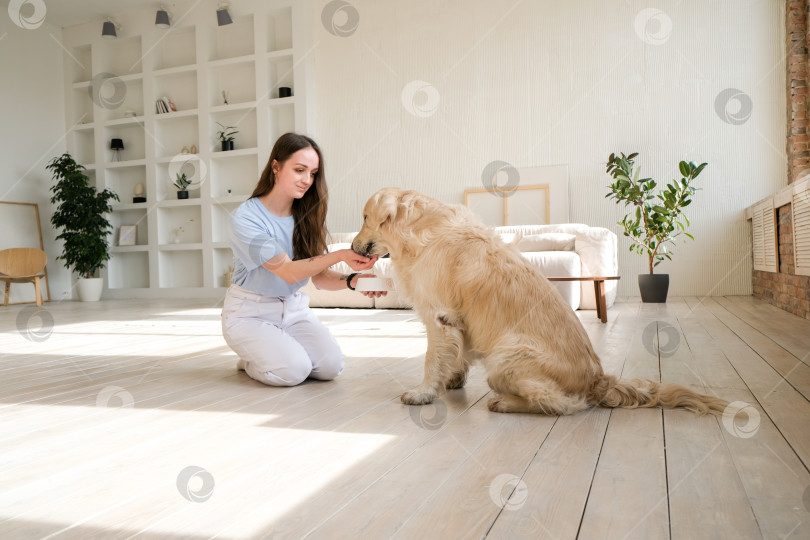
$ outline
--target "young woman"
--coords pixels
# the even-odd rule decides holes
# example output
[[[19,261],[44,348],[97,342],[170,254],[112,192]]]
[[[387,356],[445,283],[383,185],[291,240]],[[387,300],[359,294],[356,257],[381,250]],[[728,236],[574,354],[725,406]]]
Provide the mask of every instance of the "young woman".
[[[330,290],[355,287],[360,274],[340,275],[329,268],[343,260],[356,272],[372,268],[378,257],[368,258],[347,249],[326,253],[327,190],[322,153],[316,143],[308,137],[288,132],[275,143],[266,166],[251,197],[234,211],[230,220],[230,243],[234,252],[233,285],[227,290],[222,315],[223,335],[227,343],[240,357],[237,366],[254,379],[268,385],[287,386],[297,385],[309,377],[322,380],[332,380],[342,372],[345,358],[330,332],[316,317],[308,305],[308,296],[298,290],[311,278],[316,288]],[[364,292],[368,296],[379,296],[386,293]]]

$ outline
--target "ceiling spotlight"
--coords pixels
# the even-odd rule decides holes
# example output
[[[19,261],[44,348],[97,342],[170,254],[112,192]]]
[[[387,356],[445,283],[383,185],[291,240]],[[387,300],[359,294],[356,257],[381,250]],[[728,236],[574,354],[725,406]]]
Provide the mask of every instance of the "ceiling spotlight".
[[[228,7],[231,5],[227,2],[222,2],[217,9],[216,13],[217,17],[218,26],[222,26],[230,24],[233,22],[231,17],[228,11]]]
[[[102,37],[106,39],[117,39],[117,34],[116,30],[120,29],[120,25],[111,18],[108,18],[103,24]]]
[[[159,28],[169,28],[171,24],[172,14],[166,10],[165,6],[161,5],[160,9],[156,13],[155,26]]]

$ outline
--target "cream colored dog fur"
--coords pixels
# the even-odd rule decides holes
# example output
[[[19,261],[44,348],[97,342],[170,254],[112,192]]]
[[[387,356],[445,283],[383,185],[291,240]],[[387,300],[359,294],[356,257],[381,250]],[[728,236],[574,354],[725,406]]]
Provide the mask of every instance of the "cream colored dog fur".
[[[356,252],[367,255],[390,253],[399,292],[411,302],[428,330],[424,379],[418,387],[404,393],[401,398],[405,404],[418,405],[430,403],[442,390],[463,387],[472,361],[482,360],[488,375],[488,384],[495,393],[488,403],[490,411],[571,414],[592,406],[617,407],[683,407],[699,414],[722,412],[728,402],[696,393],[682,386],[643,380],[626,381],[605,374],[580,320],[540,272],[523,257],[515,246],[506,244],[464,207],[447,205],[418,192],[387,188],[375,193],[365,205],[363,226],[351,245]]]

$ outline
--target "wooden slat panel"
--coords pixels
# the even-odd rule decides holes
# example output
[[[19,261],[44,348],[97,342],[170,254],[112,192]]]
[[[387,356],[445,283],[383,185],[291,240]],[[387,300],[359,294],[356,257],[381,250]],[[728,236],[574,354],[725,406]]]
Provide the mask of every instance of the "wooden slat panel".
[[[764,266],[764,244],[763,239],[762,214],[758,207],[754,208],[752,221],[753,255],[754,270],[762,270]]]
[[[792,208],[793,230],[794,251],[795,273],[801,275],[810,275],[810,180],[799,183],[794,186],[792,193]]]
[[[777,237],[776,214],[773,205],[773,199],[769,199],[759,204],[755,207],[752,221],[753,233],[753,251],[754,269],[763,271],[778,272],[778,263],[777,248],[778,244]]]

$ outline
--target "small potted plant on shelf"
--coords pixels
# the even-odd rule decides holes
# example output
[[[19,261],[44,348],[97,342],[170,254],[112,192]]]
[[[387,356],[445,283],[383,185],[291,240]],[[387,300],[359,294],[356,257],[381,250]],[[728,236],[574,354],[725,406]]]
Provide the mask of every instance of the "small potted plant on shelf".
[[[216,133],[221,143],[221,147],[222,151],[234,150],[234,135],[239,132],[235,127],[231,126],[224,126],[218,122],[217,123],[222,129]]]
[[[695,238],[684,230],[689,222],[682,210],[691,203],[696,190],[691,184],[708,163],[697,165],[693,162],[679,161],[679,168],[682,178],[669,183],[663,191],[654,196],[656,182],[651,178],[639,179],[640,168],[634,168],[634,160],[638,153],[616,155],[612,153],[608,159],[606,170],[616,181],[608,186],[610,190],[606,197],[636,208],[619,223],[624,229],[623,234],[631,239],[630,250],[642,255],[647,255],[649,263],[649,274],[642,274],[638,276],[642,302],[666,302],[669,283],[669,274],[654,274],[653,269],[665,259],[671,260],[671,246],[681,233],[692,239]]]
[[[189,199],[189,194],[187,190],[188,186],[192,183],[187,177],[186,173],[176,173],[176,180],[172,183],[178,188],[177,195],[177,199]]]
[[[50,223],[61,232],[56,238],[63,241],[63,254],[56,258],[63,260],[66,267],[76,272],[81,277],[76,284],[80,301],[98,301],[101,297],[104,279],[94,276],[110,258],[107,237],[114,229],[104,215],[114,211],[109,201],[114,200],[119,201],[119,197],[107,188],[100,192],[89,183],[89,179],[83,171],[85,167],[77,163],[68,152],[54,159],[45,167],[51,171],[56,182],[49,190],[54,194],[50,201],[57,206]]]

